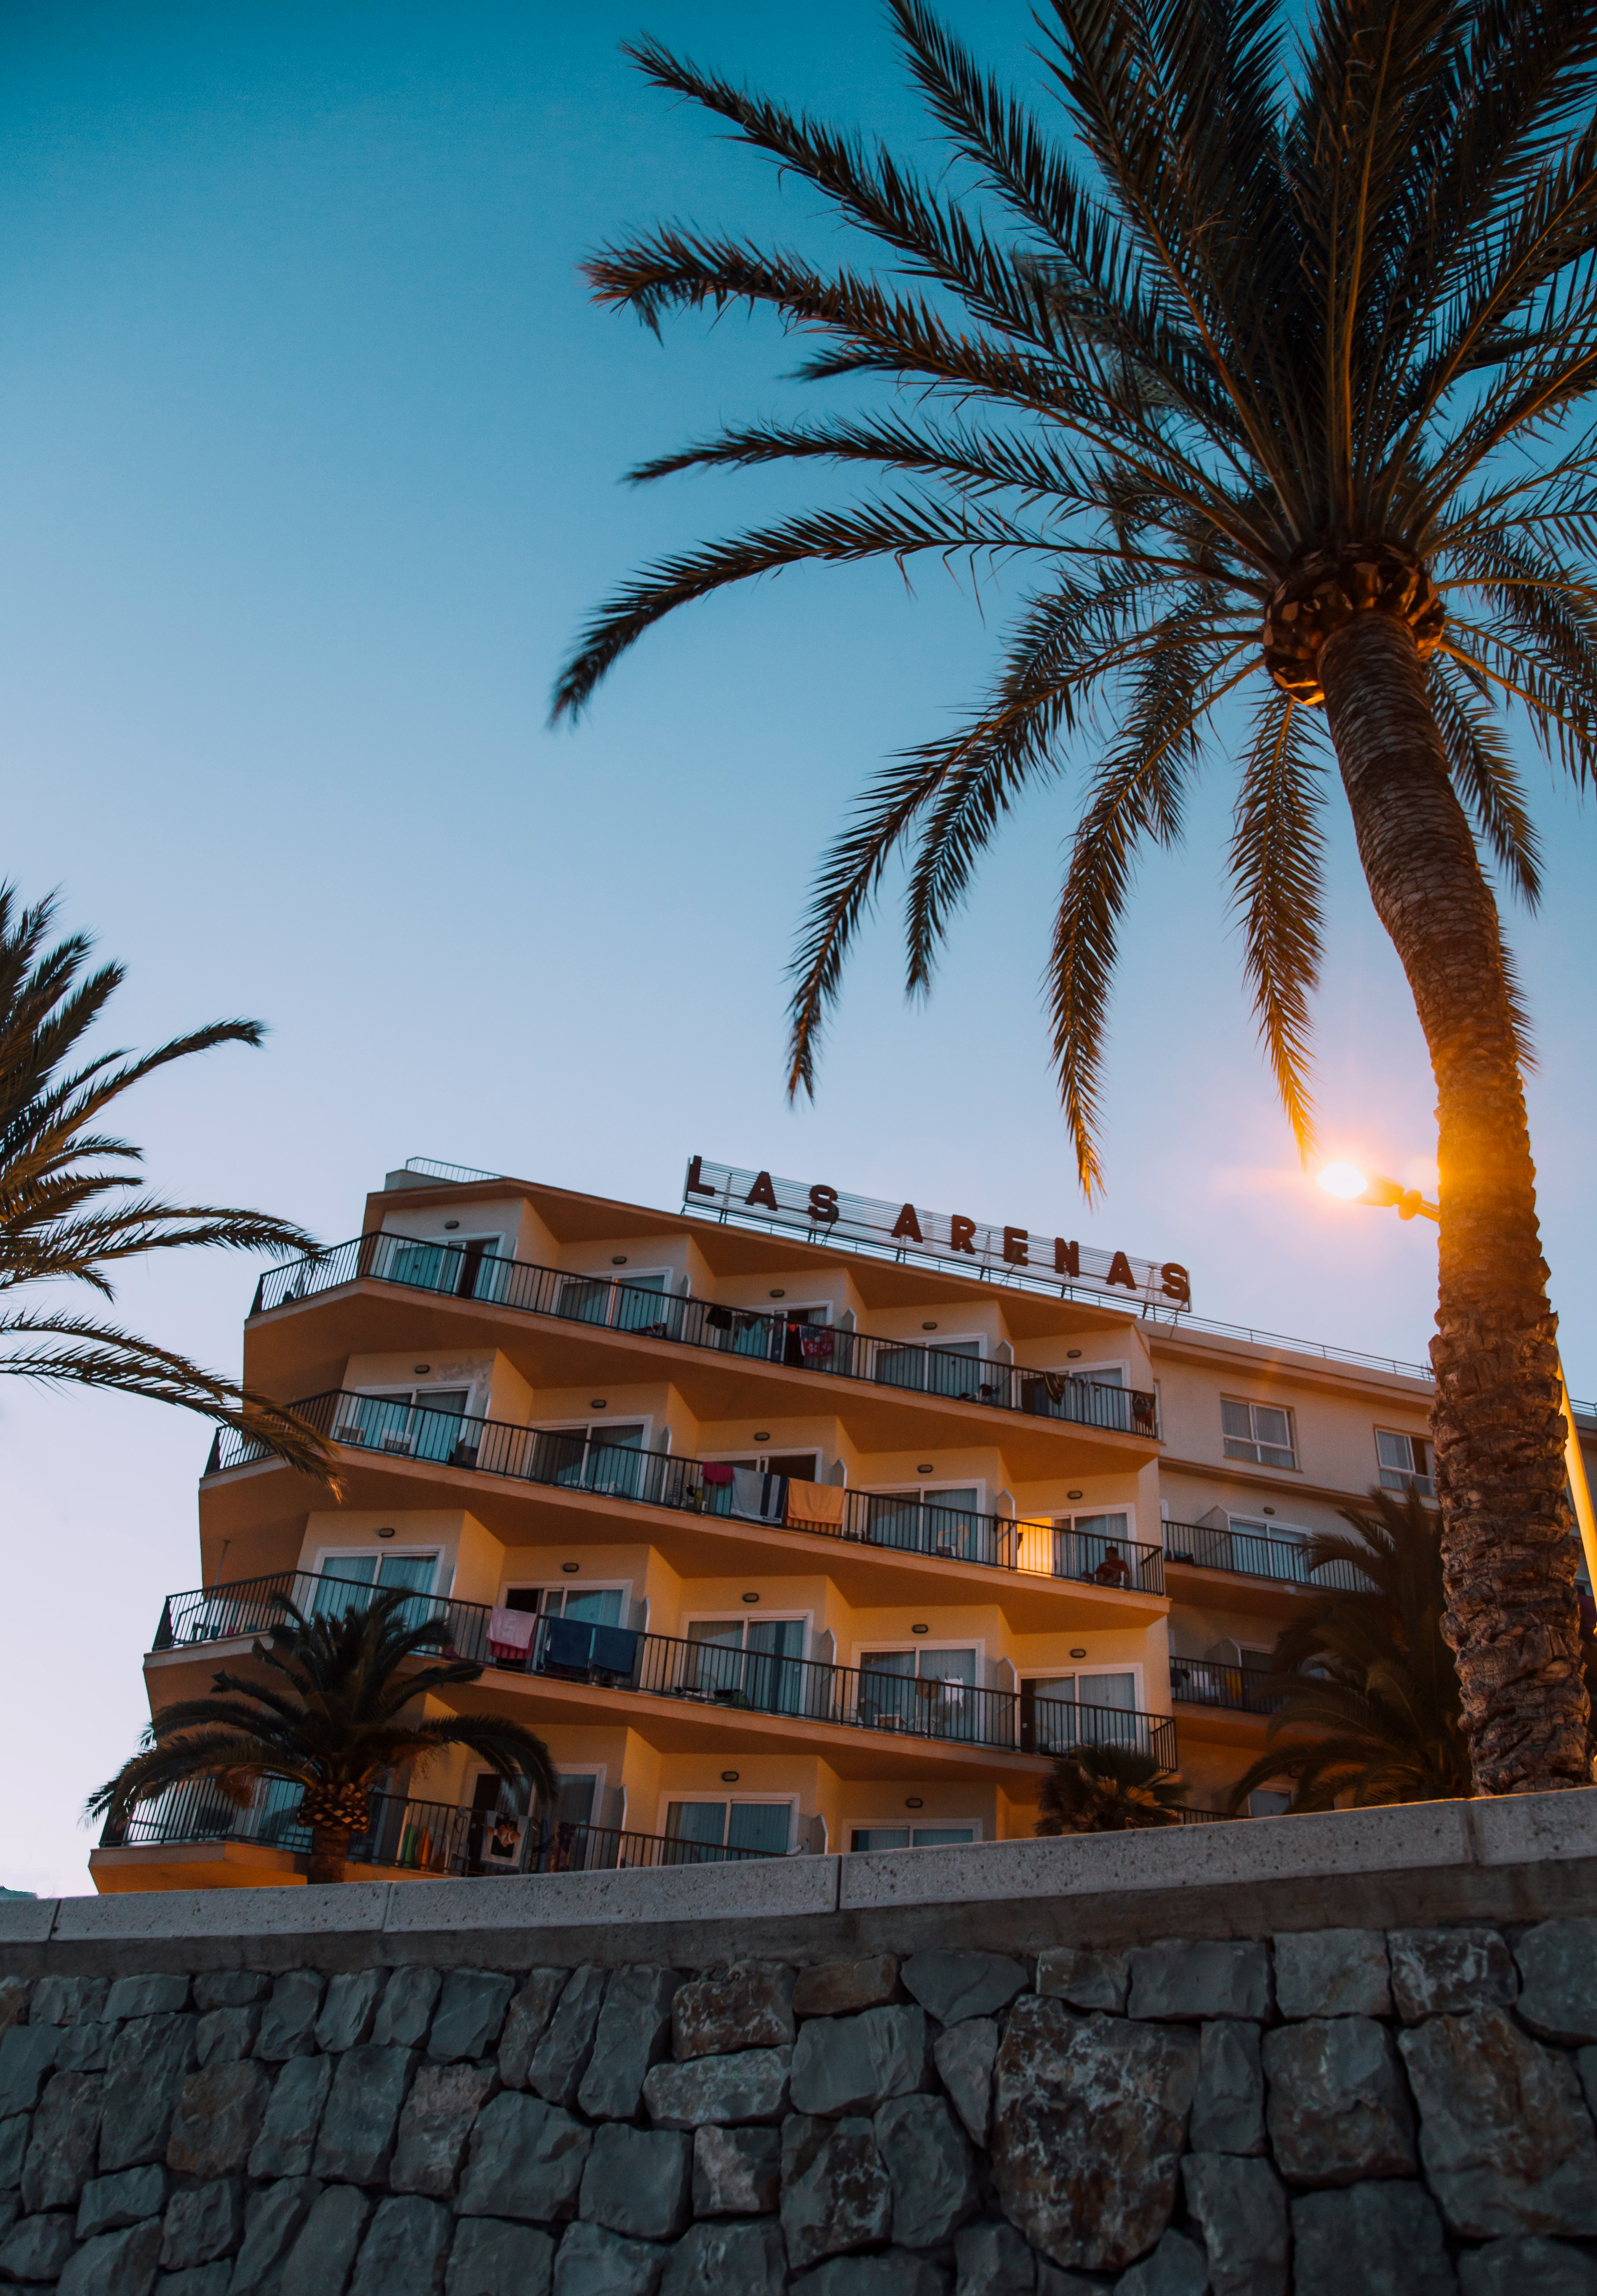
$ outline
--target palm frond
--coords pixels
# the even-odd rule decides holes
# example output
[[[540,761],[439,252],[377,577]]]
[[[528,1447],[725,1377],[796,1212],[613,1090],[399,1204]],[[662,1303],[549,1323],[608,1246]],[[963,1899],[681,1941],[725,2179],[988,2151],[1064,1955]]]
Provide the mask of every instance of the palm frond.
[[[1243,769],[1229,858],[1245,930],[1245,965],[1273,1074],[1303,1159],[1314,1153],[1315,1136],[1308,1078],[1311,995],[1317,985],[1322,948],[1323,769],[1311,755],[1308,713],[1285,695],[1273,690],[1256,712],[1253,740]]]

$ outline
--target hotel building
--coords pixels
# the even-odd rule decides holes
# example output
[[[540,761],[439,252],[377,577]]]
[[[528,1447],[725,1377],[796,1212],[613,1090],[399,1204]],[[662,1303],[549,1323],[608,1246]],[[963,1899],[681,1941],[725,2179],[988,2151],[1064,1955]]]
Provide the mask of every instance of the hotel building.
[[[201,1693],[273,1620],[279,1589],[308,1611],[344,1609],[367,1588],[402,1587],[484,1670],[458,1703],[517,1717],[545,1739],[561,1781],[559,1809],[532,1819],[471,1757],[388,1782],[357,1853],[377,1876],[884,1848],[1029,1836],[1053,1753],[1084,1741],[1135,1745],[1180,1772],[1191,1810],[1212,1816],[1265,1740],[1262,1678],[1277,1631],[1306,1598],[1305,1542],[1378,1485],[1429,1495],[1428,1381],[1421,1368],[1202,1322],[1191,1312],[1185,1269],[693,1160],[680,1213],[415,1161],[368,1199],[359,1237],[263,1277],[244,1331],[244,1380],[303,1411],[337,1447],[340,1497],[222,1434],[200,1485],[201,1586],[167,1599],[144,1662],[152,1710]],[[305,1874],[294,1789],[269,1787],[242,1814],[201,1786],[145,1808],[90,1858],[100,1890],[294,1883]]]

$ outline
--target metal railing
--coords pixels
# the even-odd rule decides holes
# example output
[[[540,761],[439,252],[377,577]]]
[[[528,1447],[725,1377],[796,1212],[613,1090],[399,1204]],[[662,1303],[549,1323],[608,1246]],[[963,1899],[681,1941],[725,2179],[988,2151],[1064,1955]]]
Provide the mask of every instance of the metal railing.
[[[488,1628],[495,1615],[487,1606],[416,1594],[401,1607],[402,1617],[440,1624],[446,1653],[489,1668],[733,1711],[782,1715],[803,1721],[1026,1753],[1054,1753],[1080,1743],[1122,1745],[1154,1756],[1164,1768],[1175,1767],[1175,1728],[1168,1717],[989,1688],[947,1677],[896,1671],[917,1664],[917,1652],[884,1654],[884,1664],[859,1669],[536,1613],[523,1647],[492,1640]],[[159,1652],[266,1633],[283,1614],[276,1596],[286,1594],[304,1614],[340,1616],[364,1609],[379,1589],[328,1574],[285,1572],[167,1597],[153,1647]]]
[[[1372,1591],[1372,1582],[1351,1564],[1337,1559],[1309,1569],[1306,1545],[1271,1538],[1249,1531],[1167,1521],[1163,1526],[1167,1562],[1301,1586],[1309,1590]]]
[[[1163,1549],[1040,1520],[1017,1520],[938,1502],[935,1495],[881,1494],[779,1478],[758,1478],[762,1511],[741,1513],[733,1471],[692,1457],[610,1444],[578,1431],[544,1431],[390,1401],[339,1390],[295,1403],[294,1412],[342,1447],[689,1513],[747,1520],[853,1543],[918,1553],[987,1567],[1163,1595]],[[270,1456],[262,1445],[233,1431],[217,1431],[207,1473],[254,1464]]]
[[[1286,1693],[1280,1690],[1267,1693],[1262,1686],[1272,1678],[1267,1669],[1204,1660],[1173,1657],[1169,1663],[1171,1695],[1176,1702],[1257,1714],[1272,1714],[1281,1706]]]
[[[951,1400],[972,1402],[1094,1428],[1159,1439],[1155,1396],[1054,1372],[975,1358],[918,1342],[880,1338],[832,1325],[813,1325],[781,1313],[751,1310],[487,1254],[478,1246],[371,1232],[308,1258],[268,1270],[260,1279],[250,1315],[258,1315],[358,1280],[375,1280],[528,1313]]]

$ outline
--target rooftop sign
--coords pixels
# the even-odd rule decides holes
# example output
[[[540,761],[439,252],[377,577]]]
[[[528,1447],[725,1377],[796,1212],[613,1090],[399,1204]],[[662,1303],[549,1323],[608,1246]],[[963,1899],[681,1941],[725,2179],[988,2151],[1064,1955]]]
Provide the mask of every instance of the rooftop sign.
[[[684,1191],[684,1209],[800,1233],[811,1242],[843,1242],[900,1258],[963,1266],[968,1274],[1068,1294],[1084,1287],[1129,1306],[1131,1300],[1170,1312],[1191,1307],[1189,1271],[1176,1262],[1154,1263],[1025,1227],[983,1223],[962,1213],[941,1214],[909,1201],[895,1203],[846,1195],[829,1184],[799,1182],[717,1164],[696,1154],[688,1165]]]

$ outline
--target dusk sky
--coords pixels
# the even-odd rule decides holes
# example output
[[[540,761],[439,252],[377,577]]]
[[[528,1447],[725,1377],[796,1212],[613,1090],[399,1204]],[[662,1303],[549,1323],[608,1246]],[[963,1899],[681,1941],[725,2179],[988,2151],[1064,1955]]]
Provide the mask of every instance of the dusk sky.
[[[1106,1094],[1108,1196],[1083,1209],[1053,1092],[1038,983],[1075,798],[1069,775],[1018,814],[954,934],[933,1000],[906,1008],[893,907],[863,944],[810,1108],[783,1099],[784,969],[811,870],[850,795],[889,752],[935,733],[975,697],[1016,585],[928,566],[798,573],[689,611],[628,657],[574,732],[545,726],[553,671],[586,611],[640,560],[804,501],[847,498],[846,477],[692,478],[629,491],[623,469],[732,415],[857,403],[848,385],[794,386],[798,349],[766,321],[671,324],[663,341],[592,305],[576,265],[607,234],[677,215],[835,254],[839,238],[814,198],[643,86],[618,44],[640,30],[940,164],[879,17],[853,0],[735,8],[702,0],[591,0],[586,8],[156,1],[139,8],[14,0],[0,18],[0,723],[9,769],[2,871],[130,967],[107,1042],[142,1046],[223,1014],[269,1022],[265,1052],[224,1051],[156,1080],[123,1105],[153,1184],[181,1200],[261,1204],[339,1240],[387,1168],[419,1153],[675,1208],[692,1152],[1186,1262],[1199,1315],[1422,1360],[1435,1303],[1435,1229],[1329,1201],[1301,1172],[1256,1044],[1222,873],[1231,783],[1218,758],[1184,849],[1143,869],[1127,930]],[[147,1711],[139,1670],[166,1593],[198,1583],[195,1486],[210,1431],[176,1410],[7,1382],[0,1396],[12,1697],[27,1752],[8,1767],[0,1883],[51,1893],[88,1890],[81,1800],[133,1748]],[[1531,761],[1550,864],[1541,916],[1510,919],[1541,1047],[1530,1096],[1547,1251],[1572,1389],[1597,1392],[1589,1168],[1590,819]],[[1406,991],[1337,815],[1318,1080],[1326,1150],[1433,1183],[1432,1087]],[[258,1265],[217,1253],[129,1279],[116,1309],[134,1328],[233,1372]],[[946,12],[994,60],[1033,78],[1025,0],[961,0]]]

